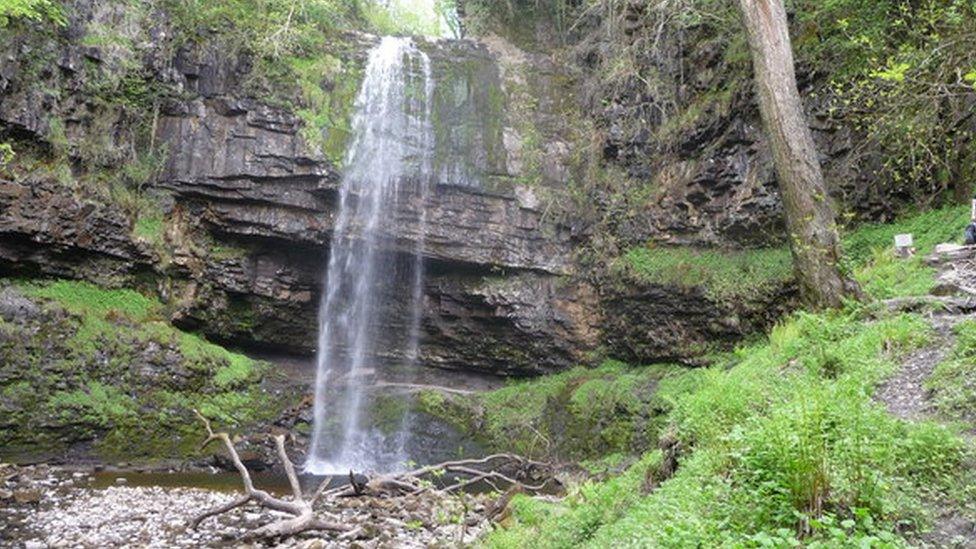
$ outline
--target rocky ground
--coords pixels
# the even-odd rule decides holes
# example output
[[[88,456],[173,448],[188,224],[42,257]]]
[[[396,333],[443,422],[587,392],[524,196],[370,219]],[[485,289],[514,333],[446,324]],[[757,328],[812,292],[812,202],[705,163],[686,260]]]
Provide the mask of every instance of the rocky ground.
[[[930,301],[919,302],[936,310],[928,316],[934,335],[931,344],[908,356],[897,371],[880,386],[876,396],[891,414],[907,421],[941,421],[925,384],[940,363],[946,360],[955,345],[954,327],[961,322],[975,319],[976,289],[970,282],[976,277],[976,263],[973,259],[976,254],[973,248],[950,247],[928,258],[928,263],[939,270],[938,283],[935,293],[950,295],[955,297],[935,297]],[[935,528],[917,541],[923,546],[976,548],[976,522],[951,505],[940,505],[935,502],[938,507]],[[894,299],[891,304],[902,309],[908,302]],[[971,445],[975,439],[971,433],[969,437]]]
[[[285,539],[244,542],[241,537],[254,528],[284,517],[277,513],[247,506],[206,521],[196,530],[187,529],[187,522],[201,511],[230,501],[240,495],[234,492],[185,487],[129,486],[123,483],[114,486],[98,487],[89,471],[72,471],[43,466],[21,467],[2,465],[0,471],[0,545],[30,549],[53,547],[105,548],[110,547],[298,547],[306,548],[355,547],[367,548],[452,546],[469,542],[489,527],[483,513],[491,506],[487,496],[464,495],[457,497],[426,496],[390,498],[346,498],[327,502],[324,511],[356,529],[355,537],[343,537],[335,534],[313,535]]]

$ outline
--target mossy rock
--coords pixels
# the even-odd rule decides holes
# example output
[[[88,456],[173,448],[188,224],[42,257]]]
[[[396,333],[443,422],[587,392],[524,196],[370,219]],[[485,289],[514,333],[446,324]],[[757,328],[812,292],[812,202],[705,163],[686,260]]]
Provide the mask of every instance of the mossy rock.
[[[33,447],[41,454],[87,448],[92,457],[104,460],[146,460],[199,457],[200,428],[191,412],[196,408],[219,427],[236,431],[252,429],[274,418],[289,401],[266,393],[263,381],[269,372],[269,365],[229,351],[195,335],[180,331],[160,320],[164,307],[153,297],[131,290],[107,290],[87,283],[70,281],[5,282],[0,294],[3,318],[0,333],[0,407],[6,420],[0,423],[0,443],[14,459]],[[19,314],[10,303],[31,303],[32,314]]]

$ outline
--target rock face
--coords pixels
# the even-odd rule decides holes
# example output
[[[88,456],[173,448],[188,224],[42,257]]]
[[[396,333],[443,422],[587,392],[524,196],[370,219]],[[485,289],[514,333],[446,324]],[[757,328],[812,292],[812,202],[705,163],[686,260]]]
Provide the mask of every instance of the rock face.
[[[786,241],[783,215],[770,153],[755,100],[750,62],[732,50],[729,35],[708,24],[672,24],[668,7],[630,1],[608,22],[594,14],[578,22],[570,51],[582,74],[582,102],[598,131],[594,133],[604,162],[622,172],[632,186],[653,189],[633,197],[605,187],[592,195],[612,216],[607,230],[626,247],[653,241],[676,245],[757,247]],[[808,66],[798,45],[798,84],[832,198],[845,221],[890,221],[903,207],[911,207],[947,190],[933,182],[941,176],[915,178],[886,175],[882,167],[892,153],[860,131],[839,105],[829,103],[832,67]],[[966,181],[973,154],[967,135],[976,130],[976,119],[971,116],[975,94],[963,94],[946,104],[940,114],[946,133],[958,155],[948,155],[942,168],[953,180]],[[619,73],[603,63],[632,62]],[[796,40],[803,40],[810,29],[796,28]],[[610,39],[603,24],[619,33]]]
[[[89,279],[114,286],[153,287],[166,302],[174,325],[249,349],[310,356],[315,350],[321,284],[336,215],[341,169],[334,154],[323,152],[295,105],[273,104],[247,86],[251,60],[205,41],[179,47],[167,41],[165,13],[159,25],[132,25],[119,6],[78,1],[64,30],[37,34],[5,29],[0,75],[0,128],[23,153],[24,161],[0,174],[0,258],[5,272]],[[422,237],[427,276],[423,302],[423,363],[436,369],[508,375],[547,374],[587,360],[588,352],[603,345],[635,361],[686,358],[700,341],[732,341],[760,324],[750,316],[715,308],[695,294],[662,287],[615,292],[601,290],[578,269],[576,250],[593,233],[591,220],[599,214],[614,217],[612,200],[588,196],[581,208],[564,205],[578,176],[573,161],[582,122],[574,81],[550,55],[524,52],[497,37],[483,41],[418,41],[430,58],[434,74],[435,186],[424,204],[412,194],[396,213],[398,230],[384,234],[384,252],[392,264],[404,259]],[[753,119],[715,116],[679,141],[677,162],[652,166],[640,160],[653,138],[614,130],[615,121],[633,115],[623,98],[616,98],[595,113],[609,125],[601,161],[618,162],[633,176],[659,180],[661,192],[635,215],[616,216],[613,231],[633,242],[660,239],[678,243],[751,243],[765,240],[779,229],[779,204]],[[137,64],[148,91],[122,99],[99,88],[109,74]],[[350,34],[337,51],[353,79],[375,38]],[[132,151],[148,142],[161,160],[142,184],[131,183]],[[138,197],[152,196],[163,212],[146,233],[144,212],[117,190],[140,186]],[[114,27],[136,46],[126,52],[84,38],[104,27]],[[378,331],[393,333],[404,330],[403,313],[393,306]],[[383,363],[396,363],[404,352],[392,342],[374,351]],[[341,143],[341,128],[329,126],[318,138]],[[339,98],[335,82],[322,81],[322,93]],[[399,288],[376,289],[395,297]],[[117,180],[92,176],[122,174]]]
[[[315,350],[320,289],[336,214],[340,168],[308,141],[304,122],[288,108],[273,106],[244,90],[250,60],[226,54],[207,42],[167,54],[165,36],[152,29],[122,28],[139,45],[138,54],[122,60],[114,48],[87,46],[85,36],[106,25],[120,24],[120,11],[79,1],[63,34],[27,36],[10,30],[0,77],[0,124],[23,144],[37,143],[37,157],[53,156],[66,167],[49,175],[27,165],[17,166],[0,185],[0,254],[7,272],[87,279],[110,285],[154,286],[167,302],[175,325],[248,348],[309,355]],[[386,234],[388,261],[395,263],[422,238],[428,274],[424,299],[424,362],[437,368],[502,374],[547,372],[571,366],[596,342],[585,297],[574,290],[580,283],[565,281],[574,271],[569,230],[546,215],[548,190],[533,187],[522,180],[524,169],[512,125],[522,124],[511,115],[495,53],[468,41],[420,42],[434,69],[435,186],[424,204],[414,195],[396,213],[398,231]],[[83,94],[108,72],[138,58],[163,98],[152,121],[154,147],[163,152],[164,163],[147,184],[165,210],[158,234],[139,235],[139,215],[111,194],[72,182],[101,167],[116,172],[140,137],[131,127],[131,107]],[[345,37],[344,61],[353,66],[363,61],[373,37]],[[32,81],[28,51],[57,60],[57,68]],[[99,150],[100,165],[89,159],[88,143],[101,132],[114,137]],[[396,309],[379,330],[403,330]],[[376,354],[393,362],[403,351],[392,345]],[[39,102],[43,87],[65,91]]]
[[[109,282],[114,278],[130,275],[147,267],[153,257],[149,252],[129,237],[130,221],[117,209],[105,206],[97,202],[78,199],[53,180],[29,180],[19,182],[0,180],[0,257],[3,261],[3,270],[20,274],[39,274],[71,278],[81,278]]]
[[[195,447],[191,409],[203,407],[223,422],[232,422],[245,429],[270,422],[294,397],[293,393],[262,382],[269,365],[250,361],[240,356],[241,376],[227,376],[234,368],[232,357],[157,322],[139,323],[119,312],[108,314],[96,310],[70,311],[48,299],[51,288],[4,282],[0,286],[0,387],[0,457],[5,460],[32,459],[162,459],[201,455]],[[53,290],[73,302],[95,303],[101,301],[132,306],[130,301],[139,295],[119,295],[71,281]]]
[[[485,49],[464,41],[422,45],[431,52],[436,84],[434,115],[436,133],[435,187],[423,205],[415,195],[396,212],[398,232],[386,234],[391,263],[403,252],[410,253],[422,237],[428,266],[424,323],[424,361],[437,367],[498,373],[539,372],[565,367],[578,360],[581,345],[566,338],[574,333],[568,307],[552,306],[557,279],[572,271],[568,231],[543,219],[542,205],[532,190],[518,185],[507,167],[502,138],[504,117],[495,62]],[[218,96],[200,98],[168,109],[160,121],[157,137],[170,148],[169,160],[157,184],[173,192],[181,217],[213,237],[241,249],[237,258],[176,257],[175,262],[189,272],[192,281],[180,290],[182,307],[176,318],[180,325],[199,329],[221,339],[304,354],[315,350],[319,292],[335,218],[340,174],[330,162],[309,153],[299,134],[300,122],[293,116],[254,101]],[[506,290],[503,284],[488,292],[482,287],[507,276],[492,273],[500,270],[533,283]],[[401,330],[404,326],[396,311],[380,330]],[[399,348],[377,350],[378,355],[398,357]],[[420,209],[427,209],[421,224]]]

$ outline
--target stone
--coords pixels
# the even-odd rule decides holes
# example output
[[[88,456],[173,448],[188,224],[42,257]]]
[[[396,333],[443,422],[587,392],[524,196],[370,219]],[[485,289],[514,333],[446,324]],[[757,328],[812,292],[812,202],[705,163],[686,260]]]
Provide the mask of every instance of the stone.
[[[18,489],[13,492],[13,498],[16,503],[21,504],[31,504],[38,503],[42,497],[42,492],[38,489]]]

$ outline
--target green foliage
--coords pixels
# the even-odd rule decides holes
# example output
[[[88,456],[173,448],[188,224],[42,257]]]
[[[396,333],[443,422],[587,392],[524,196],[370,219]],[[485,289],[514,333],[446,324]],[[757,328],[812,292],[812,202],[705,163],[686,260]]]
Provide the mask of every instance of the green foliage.
[[[829,0],[804,0],[797,3],[798,35],[796,46],[801,61],[820,67],[829,67],[829,85],[825,93],[831,112],[868,137],[862,145],[877,144],[883,149],[883,175],[896,184],[912,183],[930,185],[933,179],[944,188],[966,182],[948,180],[953,165],[957,163],[970,137],[965,130],[947,130],[946,107],[933,97],[961,98],[973,90],[964,75],[976,64],[976,37],[970,32],[976,22],[976,6],[969,0]]]
[[[133,321],[145,321],[160,311],[160,305],[153,299],[133,290],[124,289],[118,290],[107,290],[90,283],[81,281],[58,280],[48,283],[31,284],[22,286],[27,295],[55,301],[69,312],[81,315],[102,317],[121,316]]]
[[[504,36],[516,44],[526,49],[532,49],[538,46],[539,41],[561,43],[566,32],[573,23],[575,10],[588,3],[571,0],[510,0],[503,2],[488,0],[465,0],[463,4],[465,15],[464,23],[466,33],[477,36],[495,33]]]
[[[640,495],[661,453],[653,451],[626,473],[604,482],[587,484],[560,504],[521,503],[513,508],[514,521],[487,538],[488,547],[519,547],[530,541],[542,547],[751,546],[759,545],[852,546],[881,543],[904,545],[897,533],[908,524],[924,529],[927,518],[921,503],[931,497],[946,497],[964,466],[964,444],[953,432],[931,423],[911,424],[894,419],[870,398],[872,388],[894,369],[901,355],[926,343],[929,329],[922,318],[901,314],[870,322],[857,310],[820,314],[798,314],[773,330],[768,342],[741,349],[723,365],[671,377],[659,390],[668,394],[668,424],[686,450],[676,474],[645,495]]]
[[[97,381],[92,381],[85,388],[72,391],[64,391],[54,394],[48,402],[48,406],[54,410],[65,420],[89,423],[106,429],[118,423],[133,419],[136,415],[136,402],[116,388]]]
[[[937,243],[960,241],[965,226],[969,223],[969,208],[965,206],[953,206],[907,216],[892,224],[876,224],[862,226],[844,236],[844,266],[852,272],[864,291],[872,297],[879,299],[926,294],[934,285],[934,270],[924,264],[924,257],[932,252]],[[895,234],[913,233],[917,254],[909,259],[897,258],[893,252],[893,241]]]
[[[489,447],[535,456],[580,459],[598,458],[615,453],[632,455],[656,444],[669,391],[661,389],[682,369],[676,366],[662,365],[633,368],[618,362],[608,361],[596,369],[578,368],[562,373],[526,381],[514,382],[505,387],[473,397],[459,397],[430,391],[421,393],[418,401],[419,409],[476,435]]]
[[[446,2],[439,0],[393,0],[386,2],[363,2],[364,17],[373,31],[381,35],[393,35],[402,34],[428,36],[442,36],[454,34],[456,30],[449,18],[454,1]]]
[[[792,260],[788,248],[775,248],[748,250],[699,250],[688,248],[673,248],[648,246],[634,249],[626,253],[617,267],[628,269],[646,282],[676,286],[685,288],[700,287],[712,298],[718,301],[733,301],[758,298],[780,289],[792,280]]]
[[[133,226],[133,236],[151,243],[161,243],[163,238],[164,224],[164,218],[161,212],[155,211],[137,218]]]
[[[11,144],[6,142],[0,142],[0,168],[4,167],[8,163],[16,156]]]
[[[948,359],[939,364],[926,383],[927,388],[931,391],[935,404],[940,413],[949,418],[976,423],[976,321],[961,322],[954,328],[957,339],[956,344]]]
[[[47,21],[59,26],[64,26],[67,22],[61,6],[56,0],[0,0],[0,28],[6,27],[13,21],[20,19],[34,21]]]
[[[642,492],[647,469],[658,467],[661,460],[661,451],[654,451],[647,454],[624,473],[602,483],[587,482],[576,488],[572,494],[559,503],[545,503],[523,495],[513,498],[510,505],[513,517],[519,527],[496,530],[488,539],[486,546],[499,548],[536,546],[541,547],[577,547],[591,539],[593,535],[603,527],[620,519],[642,499]]]
[[[971,214],[967,206],[951,206],[901,217],[896,223],[863,225],[843,235],[843,267],[853,275],[870,297],[882,299],[927,293],[934,286],[934,270],[924,264],[924,259],[938,243],[959,241]],[[781,289],[792,280],[792,260],[787,247],[743,250],[724,250],[662,247],[651,244],[629,251],[615,262],[614,267],[625,274],[634,275],[645,282],[689,288],[701,287],[711,299],[726,302],[760,298]],[[894,235],[903,233],[913,233],[917,252],[911,259],[897,258],[892,251]]]
[[[480,396],[484,435],[490,443],[500,448],[510,448],[529,455],[571,457],[576,459],[596,457],[615,452],[631,453],[655,445],[661,425],[659,410],[667,405],[656,395],[655,386],[680,371],[680,367],[660,365],[637,368],[631,368],[619,362],[608,361],[596,369],[581,368],[531,381],[519,382]]]
[[[845,260],[850,268],[865,264],[881,249],[893,248],[895,235],[905,233],[913,233],[915,245],[920,256],[931,253],[935,246],[940,243],[960,241],[965,227],[969,221],[970,210],[968,206],[951,206],[922,212],[905,214],[892,223],[862,225],[844,235],[843,244]]]

